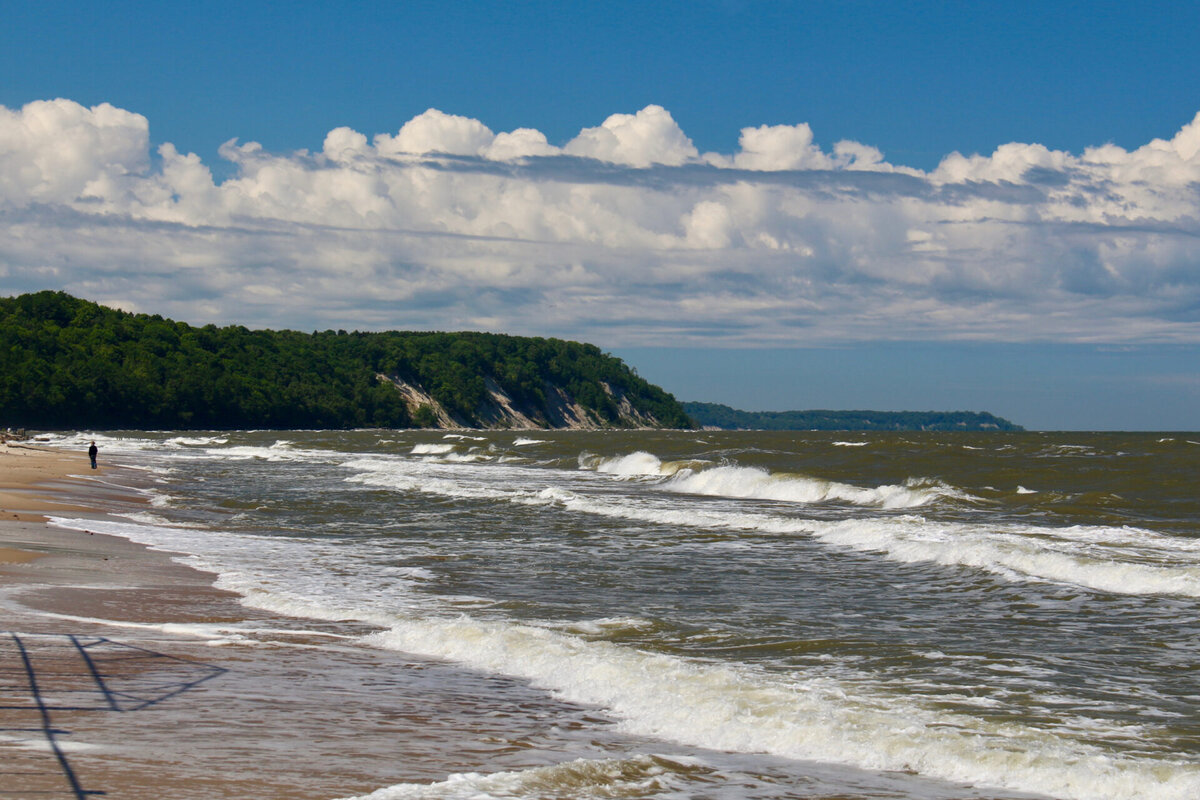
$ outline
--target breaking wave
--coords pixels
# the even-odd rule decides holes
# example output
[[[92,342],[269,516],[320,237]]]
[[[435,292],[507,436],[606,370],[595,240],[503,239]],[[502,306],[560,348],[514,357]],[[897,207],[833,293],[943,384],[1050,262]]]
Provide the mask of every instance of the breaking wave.
[[[640,451],[606,459],[585,454],[580,458],[581,467],[621,478],[665,478],[660,487],[669,492],[741,499],[766,500],[799,504],[842,503],[887,509],[915,508],[946,499],[971,500],[970,495],[943,482],[924,478],[910,478],[900,485],[886,485],[865,488],[798,474],[773,473],[761,468],[732,465],[715,465],[694,461],[664,462],[652,454]]]

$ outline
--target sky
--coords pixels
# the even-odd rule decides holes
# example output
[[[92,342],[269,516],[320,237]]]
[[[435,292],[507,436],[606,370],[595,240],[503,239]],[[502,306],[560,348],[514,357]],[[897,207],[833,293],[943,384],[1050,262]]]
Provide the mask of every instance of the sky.
[[[1200,4],[1076,2],[480,2],[42,2],[5,4],[0,34],[0,296],[52,288],[119,308],[192,322],[313,330],[479,330],[586,340],[620,357],[682,400],[719,402],[746,409],[988,410],[1034,430],[1200,430],[1200,60],[1194,56]]]

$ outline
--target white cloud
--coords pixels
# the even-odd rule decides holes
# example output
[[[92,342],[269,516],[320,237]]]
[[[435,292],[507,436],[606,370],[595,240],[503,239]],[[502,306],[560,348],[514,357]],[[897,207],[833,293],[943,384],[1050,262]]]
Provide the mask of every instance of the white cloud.
[[[367,135],[344,127],[331,130],[315,153],[271,154],[256,143],[227,142],[219,152],[237,171],[219,184],[203,161],[164,142],[151,169],[148,121],[126,110],[55,100],[0,111],[0,276],[7,293],[50,287],[192,320],[298,327],[490,328],[589,339],[611,346],[641,343],[783,343],[886,338],[1065,339],[1079,341],[1200,341],[1200,115],[1177,133],[1131,151],[1105,144],[1074,154],[1033,144],[1009,143],[987,156],[950,154],[929,174],[892,163],[870,145],[844,140],[823,151],[807,124],[745,127],[735,154],[700,154],[666,109],[651,105],[633,114],[615,114],[559,147],[531,127],[496,134],[478,120],[429,109],[390,134]]]
[[[327,159],[335,162],[344,163],[368,154],[370,150],[366,136],[348,127],[338,127],[327,134],[322,147],[322,152]]]
[[[698,203],[683,219],[686,239],[697,247],[719,249],[727,247],[731,244],[733,221],[731,212],[728,206],[714,200],[705,200]]]
[[[697,158],[698,152],[691,141],[678,126],[668,111],[660,106],[650,105],[635,114],[614,114],[608,117],[601,126],[585,129],[564,147],[565,153],[636,167],[647,167],[653,164],[680,165]]]
[[[494,138],[492,131],[480,122],[470,118],[444,113],[431,107],[422,114],[406,123],[394,137],[384,134],[377,135],[374,140],[376,150],[383,155],[440,153],[464,155],[476,155],[491,143]]]
[[[833,161],[813,143],[813,132],[807,123],[794,125],[761,126],[757,128],[742,128],[739,143],[741,150],[733,159],[734,165],[744,169],[770,171],[775,170],[827,169],[833,166]]]
[[[505,160],[531,156],[545,156],[559,154],[560,150],[550,145],[542,132],[527,128],[520,128],[510,132],[498,134],[488,145],[480,150],[480,154],[491,160]]]
[[[116,108],[106,103],[88,109],[69,100],[31,102],[18,111],[0,107],[0,208],[26,205],[32,202],[50,203],[65,202],[108,194],[127,176],[142,174],[148,169],[148,123],[145,117]]]

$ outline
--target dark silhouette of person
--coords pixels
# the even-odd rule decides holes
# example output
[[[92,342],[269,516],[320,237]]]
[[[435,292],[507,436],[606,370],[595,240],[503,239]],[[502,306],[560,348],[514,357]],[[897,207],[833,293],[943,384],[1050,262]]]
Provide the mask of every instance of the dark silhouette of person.
[[[90,459],[92,469],[97,469],[97,459],[98,449],[94,441],[92,441],[88,450],[88,454]]]

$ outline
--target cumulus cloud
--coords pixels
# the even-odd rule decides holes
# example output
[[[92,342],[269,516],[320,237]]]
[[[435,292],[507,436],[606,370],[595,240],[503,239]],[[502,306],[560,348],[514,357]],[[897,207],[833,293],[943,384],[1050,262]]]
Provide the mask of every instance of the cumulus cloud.
[[[380,134],[374,138],[375,149],[381,154],[414,154],[439,153],[467,155],[476,155],[493,141],[495,134],[478,120],[444,113],[436,109],[431,108],[403,125],[395,136]]]
[[[219,149],[235,173],[219,183],[201,159],[162,142],[153,161],[147,118],[106,104],[87,108],[66,99],[0,109],[0,289],[12,293],[49,287],[182,319],[295,327],[490,329],[590,339],[606,346],[727,342],[755,344],[918,338],[1151,342],[1200,340],[1200,114],[1175,134],[1131,151],[1105,144],[1074,154],[1033,144],[1007,143],[989,155],[950,153],[929,173],[893,163],[871,145],[841,140],[826,151],[806,123],[744,127],[735,153],[701,153],[664,107],[614,114],[558,146],[532,127],[496,133],[479,120],[429,109],[388,134],[335,128],[313,152],[273,153],[253,142],[229,141]]]
[[[66,202],[109,194],[125,177],[144,173],[148,167],[148,122],[145,117],[104,104],[88,109],[68,100],[32,102],[16,112],[0,106],[0,202],[10,207],[36,202]]]
[[[733,160],[735,166],[747,169],[768,171],[773,170],[828,169],[833,165],[832,160],[813,143],[813,134],[809,125],[803,123],[795,125],[781,125],[742,129],[739,141],[741,151]]]
[[[650,105],[635,114],[612,114],[600,126],[586,129],[565,145],[564,151],[572,155],[583,156],[636,167],[645,167],[654,164],[680,165],[696,158],[698,153],[694,145],[678,126],[667,110],[657,105]]]

